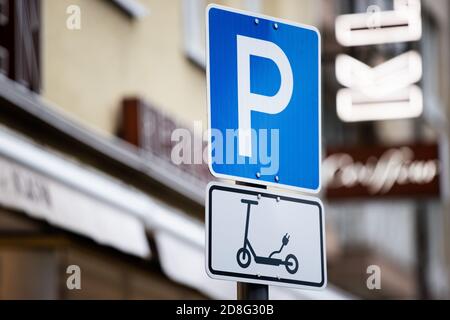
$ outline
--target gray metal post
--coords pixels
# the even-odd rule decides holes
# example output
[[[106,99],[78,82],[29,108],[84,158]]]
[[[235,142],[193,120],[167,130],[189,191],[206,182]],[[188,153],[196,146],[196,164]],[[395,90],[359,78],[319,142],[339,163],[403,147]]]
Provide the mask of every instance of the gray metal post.
[[[268,300],[269,286],[267,285],[256,284],[248,283],[244,283],[238,282],[237,285],[237,299],[240,300]]]

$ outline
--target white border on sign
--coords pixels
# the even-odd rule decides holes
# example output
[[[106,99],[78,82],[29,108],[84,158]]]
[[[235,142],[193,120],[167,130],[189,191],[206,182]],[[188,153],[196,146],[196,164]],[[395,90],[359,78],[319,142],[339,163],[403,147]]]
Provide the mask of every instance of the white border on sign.
[[[208,124],[208,166],[210,171],[213,176],[222,179],[236,180],[249,183],[266,185],[296,191],[307,193],[317,194],[321,191],[322,183],[322,116],[321,117],[322,109],[321,104],[322,100],[321,93],[321,36],[319,31],[316,27],[293,22],[268,16],[260,14],[255,14],[251,12],[227,7],[215,4],[209,4],[206,9],[206,33],[206,67],[207,89],[207,102]],[[318,38],[318,100],[319,140],[318,138],[319,146],[319,162],[318,166],[319,170],[319,186],[315,189],[309,189],[296,187],[279,183],[269,182],[258,179],[253,179],[234,176],[216,173],[213,169],[212,164],[212,157],[211,140],[212,136],[211,127],[211,110],[210,87],[210,65],[209,30],[209,11],[214,8],[224,10],[231,12],[247,15],[252,17],[259,18],[294,26],[311,30],[317,34]]]
[[[263,189],[217,182],[212,181],[208,184],[206,189],[205,218],[205,268],[206,272],[210,278],[215,279],[248,283],[253,283],[300,289],[319,291],[325,289],[328,283],[327,270],[326,239],[326,234],[325,223],[326,217],[323,204],[319,198],[289,193],[274,192],[270,190]],[[314,202],[318,203],[320,205],[322,214],[322,242],[323,280],[323,284],[319,287],[295,284],[266,280],[250,279],[243,277],[236,277],[213,274],[209,268],[209,263],[211,258],[209,254],[209,249],[210,245],[209,240],[209,235],[210,231],[209,224],[210,220],[209,218],[210,214],[209,209],[210,199],[209,197],[210,189],[215,186],[245,190],[257,193],[269,193],[276,196],[292,198]]]

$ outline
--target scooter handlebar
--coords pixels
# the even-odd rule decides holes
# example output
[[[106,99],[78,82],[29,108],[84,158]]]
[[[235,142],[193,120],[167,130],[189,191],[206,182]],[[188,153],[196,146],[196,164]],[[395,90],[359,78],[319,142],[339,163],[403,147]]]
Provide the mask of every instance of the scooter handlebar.
[[[241,199],[241,202],[246,204],[257,205],[258,205],[258,201],[251,200],[245,199]]]

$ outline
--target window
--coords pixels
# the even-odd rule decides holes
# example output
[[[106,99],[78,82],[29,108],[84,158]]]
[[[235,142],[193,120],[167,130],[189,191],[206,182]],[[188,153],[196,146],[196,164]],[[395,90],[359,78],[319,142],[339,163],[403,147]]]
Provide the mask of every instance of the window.
[[[183,30],[183,49],[187,58],[202,68],[205,68],[206,64],[206,54],[205,39],[206,35],[205,28],[205,11],[208,4],[217,1],[199,0],[182,0]],[[233,6],[237,3],[243,9],[255,12],[260,12],[262,0],[242,0],[238,1],[233,1]],[[230,1],[221,1],[220,4],[227,5],[231,5]]]

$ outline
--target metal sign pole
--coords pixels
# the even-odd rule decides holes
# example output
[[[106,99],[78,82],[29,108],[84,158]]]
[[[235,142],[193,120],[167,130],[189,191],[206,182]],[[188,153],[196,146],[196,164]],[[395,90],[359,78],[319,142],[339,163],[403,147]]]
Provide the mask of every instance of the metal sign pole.
[[[269,300],[269,286],[267,285],[256,284],[248,283],[237,282],[237,300]],[[267,189],[267,187],[263,185],[252,184],[236,181],[236,185],[246,186],[259,188],[263,189]]]
[[[240,300],[269,300],[268,296],[269,290],[269,286],[267,285],[255,284],[238,282],[237,285],[237,299]]]

